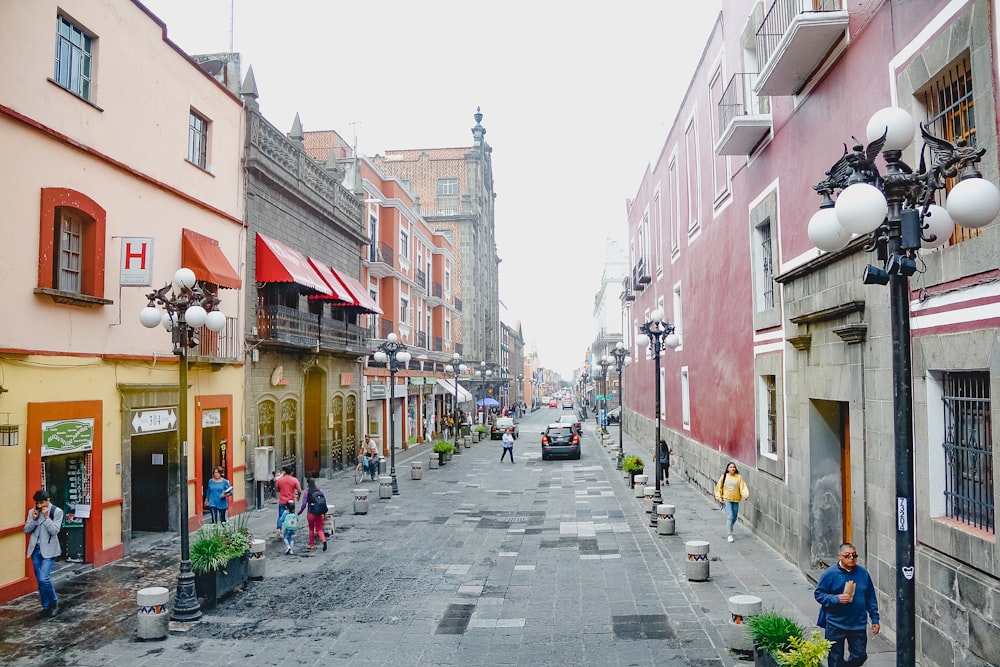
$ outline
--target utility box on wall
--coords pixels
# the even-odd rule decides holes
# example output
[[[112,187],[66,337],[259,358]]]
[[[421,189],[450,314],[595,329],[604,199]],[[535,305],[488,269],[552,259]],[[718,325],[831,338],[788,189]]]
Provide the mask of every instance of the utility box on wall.
[[[274,453],[274,447],[256,447],[254,451],[254,468],[253,466],[254,479],[258,481],[267,481],[275,470]]]

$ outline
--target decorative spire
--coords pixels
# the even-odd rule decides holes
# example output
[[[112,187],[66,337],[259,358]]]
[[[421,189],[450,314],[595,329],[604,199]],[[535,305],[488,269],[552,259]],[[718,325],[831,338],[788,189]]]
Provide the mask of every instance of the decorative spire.
[[[471,130],[473,134],[476,145],[482,145],[484,136],[487,130],[480,124],[483,116],[478,105],[474,117],[476,124]]]
[[[304,137],[301,120],[298,112],[296,112],[291,129],[288,135],[289,139],[298,144],[299,146],[305,148],[303,143]]]
[[[259,94],[252,68],[250,65],[240,90],[240,94],[244,101],[245,107],[258,110],[259,108],[257,101]]]

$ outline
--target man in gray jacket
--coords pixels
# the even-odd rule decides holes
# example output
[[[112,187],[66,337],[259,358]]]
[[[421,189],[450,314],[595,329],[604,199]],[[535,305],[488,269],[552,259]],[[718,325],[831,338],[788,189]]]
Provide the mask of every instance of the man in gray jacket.
[[[44,490],[39,490],[33,494],[34,508],[28,511],[24,531],[29,537],[27,549],[27,557],[32,559],[40,597],[43,613],[50,617],[55,617],[58,612],[58,601],[51,578],[51,573],[54,561],[62,552],[58,535],[62,525],[64,513],[61,509],[51,504],[48,493]]]

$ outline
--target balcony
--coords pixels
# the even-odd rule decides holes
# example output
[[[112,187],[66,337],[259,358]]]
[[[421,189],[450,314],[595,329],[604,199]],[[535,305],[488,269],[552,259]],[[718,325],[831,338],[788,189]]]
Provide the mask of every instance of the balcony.
[[[632,289],[631,281],[630,278],[626,277],[623,282],[622,291],[620,297],[622,301],[627,302],[632,302],[636,300],[636,296]]]
[[[427,349],[427,333],[424,331],[418,331],[416,337],[416,346],[420,348]]]
[[[371,338],[370,331],[363,327],[340,320],[325,317],[320,319],[319,326],[320,335],[319,340],[320,349],[328,351],[347,351],[353,354],[364,354],[369,352],[371,347]]]
[[[205,326],[196,331],[196,337],[199,341],[199,345],[193,349],[189,356],[193,363],[235,363],[241,360],[242,352],[239,343],[239,332],[237,328],[237,322],[236,318],[226,317],[226,327],[220,332],[213,332]]]
[[[764,17],[756,33],[756,52],[758,61],[764,63],[753,90],[759,95],[786,96],[798,94],[834,46],[843,36],[848,26],[849,16],[841,0],[775,0]]]
[[[369,276],[376,278],[382,278],[395,275],[394,258],[394,249],[388,244],[380,242],[378,250],[365,256],[365,263],[368,268]]]
[[[420,269],[417,269],[415,278],[418,286],[423,289],[426,289],[427,283],[427,279],[426,272]]]
[[[387,339],[389,334],[395,332],[395,323],[391,320],[384,317],[379,319],[380,327],[380,338]]]
[[[719,126],[723,131],[715,147],[715,155],[750,155],[753,150],[771,131],[771,118],[768,97],[755,95],[753,88],[757,75],[753,73],[737,73],[732,78],[723,93],[718,105],[719,119]]]
[[[454,297],[454,307],[457,312],[462,312],[463,306],[462,300],[458,297]]]
[[[257,315],[258,336],[263,340],[299,347],[313,347],[319,343],[319,325],[318,316],[312,313],[300,311],[291,307],[275,305],[262,306]]]

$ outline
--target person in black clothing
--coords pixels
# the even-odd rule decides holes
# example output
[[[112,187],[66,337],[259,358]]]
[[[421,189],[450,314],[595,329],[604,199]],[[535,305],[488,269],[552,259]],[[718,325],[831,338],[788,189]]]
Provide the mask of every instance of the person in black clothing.
[[[661,478],[664,483],[669,484],[670,456],[672,452],[666,442],[661,439],[659,443],[658,453],[660,466]]]

